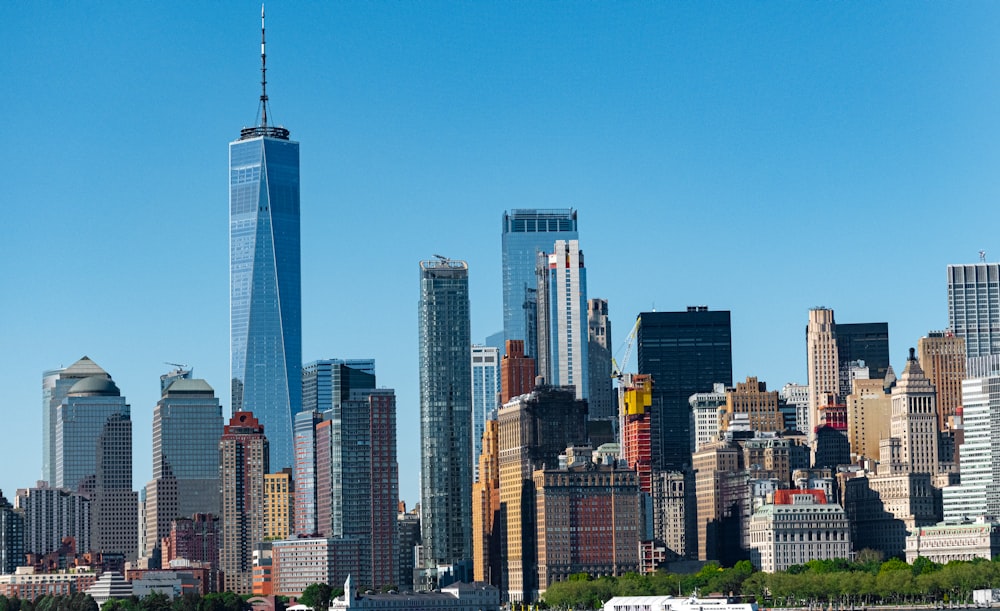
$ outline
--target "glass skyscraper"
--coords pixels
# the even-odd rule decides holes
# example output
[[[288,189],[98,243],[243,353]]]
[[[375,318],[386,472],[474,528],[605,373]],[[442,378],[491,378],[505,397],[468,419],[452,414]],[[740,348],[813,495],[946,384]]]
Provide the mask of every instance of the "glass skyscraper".
[[[442,259],[420,262],[420,294],[418,310],[419,332],[419,370],[421,425],[421,520],[425,566],[429,568],[468,561],[471,569],[472,549],[472,517],[470,500],[472,491],[472,412],[471,333],[468,268],[464,261]]]
[[[293,417],[301,409],[301,310],[299,144],[288,139],[289,131],[283,128],[266,126],[266,119],[261,127],[243,128],[240,139],[230,144],[230,236],[232,412],[252,411],[263,426],[270,443],[270,465],[274,472],[293,465]]]
[[[949,324],[955,335],[965,339],[966,353],[968,358],[1000,354],[1000,263],[983,263],[976,264],[957,265],[948,265],[947,270],[948,310]]]
[[[498,406],[498,395],[501,390],[500,367],[500,350],[496,347],[476,344],[471,347],[472,361],[471,367],[472,375],[472,432],[473,436],[472,467],[474,481],[478,481],[478,462],[482,449],[482,440],[486,420],[495,419]]]
[[[514,339],[525,341],[525,356],[537,357],[535,328],[536,257],[538,251],[551,252],[556,240],[578,240],[577,223],[577,211],[570,209],[513,209],[503,214],[502,253],[503,310],[504,341]]]

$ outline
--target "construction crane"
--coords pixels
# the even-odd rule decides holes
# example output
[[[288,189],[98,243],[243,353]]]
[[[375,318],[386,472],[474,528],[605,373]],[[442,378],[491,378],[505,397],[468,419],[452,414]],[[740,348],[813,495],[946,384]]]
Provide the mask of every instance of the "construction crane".
[[[189,367],[189,365],[169,362],[164,362],[164,364],[174,367],[181,370],[187,370]]]
[[[624,386],[623,381],[637,334],[641,318],[637,317],[635,322],[630,331],[626,337],[623,357],[620,367],[614,356],[612,356],[612,368],[611,377],[617,381],[617,391],[619,420],[618,425],[619,457],[624,459],[624,441],[622,437],[625,421],[625,415],[622,407],[624,399]]]

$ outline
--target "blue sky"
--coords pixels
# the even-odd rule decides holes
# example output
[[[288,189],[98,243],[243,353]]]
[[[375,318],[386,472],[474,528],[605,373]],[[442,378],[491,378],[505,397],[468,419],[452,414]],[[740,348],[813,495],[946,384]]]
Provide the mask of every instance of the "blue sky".
[[[1000,154],[1000,6],[994,3],[726,2],[271,2],[268,6],[268,75],[272,117],[301,142],[304,359],[375,357],[379,384],[397,389],[402,497],[411,505],[418,499],[417,261],[436,253],[469,260],[474,339],[501,329],[500,220],[505,208],[576,207],[591,296],[608,298],[618,347],[639,311],[699,304],[732,311],[735,378],[754,374],[776,389],[788,381],[805,382],[804,326],[810,306],[832,306],[839,322],[888,321],[894,367],[923,333],[946,326],[945,265],[975,261],[980,248],[996,261]],[[3,132],[0,243],[0,375],[5,457],[0,463],[0,486],[6,495],[34,483],[40,470],[41,372],[89,355],[112,374],[133,408],[136,487],[151,478],[150,422],[166,360],[190,364],[217,389],[228,411],[228,249],[227,144],[255,120],[259,90],[259,5],[255,3],[0,3]]]

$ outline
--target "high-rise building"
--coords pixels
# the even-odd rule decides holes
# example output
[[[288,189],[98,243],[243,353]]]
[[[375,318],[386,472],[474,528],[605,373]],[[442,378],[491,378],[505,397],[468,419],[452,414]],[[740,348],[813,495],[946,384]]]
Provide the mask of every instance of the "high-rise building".
[[[200,563],[214,571],[218,568],[220,545],[220,526],[218,517],[207,514],[194,514],[189,517],[178,518],[171,521],[171,526],[163,552],[163,566],[168,566],[171,560],[184,559],[194,563]]]
[[[263,425],[255,418],[253,413],[240,411],[234,413],[229,423],[225,426],[219,443],[221,503],[222,509],[222,541],[219,554],[220,568],[224,574],[224,590],[248,595],[252,590],[252,554],[254,545],[264,540],[264,475],[269,472],[269,442]]]
[[[608,300],[595,298],[588,300],[588,373],[589,389],[588,393],[589,415],[590,420],[615,420],[617,416],[616,404],[611,381],[611,363],[612,353],[611,324],[608,315]]]
[[[84,356],[69,367],[64,369],[56,369],[44,372],[43,376],[42,445],[42,481],[55,485],[56,479],[56,453],[57,449],[56,436],[57,411],[68,391],[75,383],[85,378],[93,376],[103,376],[111,379],[104,370],[88,357]]]
[[[984,516],[1000,516],[1000,484],[993,475],[1000,470],[1000,436],[991,433],[1000,423],[1000,373],[970,378],[962,382],[962,412],[964,431],[964,443],[959,447],[961,484],[943,488],[944,521],[948,522],[971,521]]]
[[[501,361],[501,392],[500,405],[507,403],[512,398],[522,394],[527,394],[533,390],[535,381],[535,359],[525,356],[525,343],[521,340],[507,340],[505,353]]]
[[[790,421],[786,416],[786,428],[797,431],[801,433],[806,432],[808,427],[809,413],[809,386],[793,383],[786,383],[782,388],[780,395],[782,399],[786,404],[789,413],[794,412],[794,421]]]
[[[688,399],[692,410],[694,428],[692,438],[692,454],[698,451],[707,445],[718,441],[720,436],[722,416],[725,411],[727,397],[725,384],[718,383],[713,385],[713,391],[695,393]]]
[[[537,543],[535,539],[535,523],[533,474],[536,469],[559,464],[559,456],[567,447],[583,445],[587,442],[586,424],[587,402],[576,398],[576,389],[569,387],[539,386],[529,394],[516,397],[500,408],[498,416],[499,456],[499,493],[506,548],[503,553],[506,564],[503,581],[511,601],[530,601],[537,592]]]
[[[37,487],[17,490],[15,508],[24,514],[25,524],[24,536],[25,552],[41,556],[59,550],[65,537],[73,538],[77,550],[90,550],[90,531],[91,503],[88,496],[68,490],[50,487],[43,481]]]
[[[421,420],[421,523],[425,562],[428,567],[468,562],[472,559],[472,519],[471,512],[472,458],[471,337],[468,266],[464,261],[442,259],[420,261],[420,296],[418,305],[420,410]]]
[[[950,427],[949,420],[956,415],[958,409],[962,404],[962,381],[966,376],[966,355],[965,340],[950,331],[932,331],[918,341],[918,355],[920,365],[937,390],[938,427],[940,431]]]
[[[275,473],[264,474],[264,539],[269,541],[288,538],[293,533],[294,513],[294,485],[291,469],[287,468]]]
[[[869,368],[869,378],[884,379],[889,366],[889,349],[888,322],[876,322],[874,323],[837,323],[835,331],[839,363],[840,390],[843,396],[851,391],[850,374],[852,364],[861,360]]]
[[[260,97],[261,119],[258,126],[242,128],[239,139],[229,144],[231,367],[233,413],[252,411],[266,429],[271,446],[271,467],[274,471],[293,466],[293,416],[301,407],[301,372],[302,362],[299,143],[289,140],[289,130],[269,124],[262,14],[262,92]]]
[[[525,341],[525,355],[538,358],[534,352],[536,344],[534,333],[536,303],[534,293],[537,286],[535,272],[537,251],[548,252],[556,240],[578,240],[577,223],[577,211],[570,209],[513,209],[503,214],[502,249],[503,312],[504,340],[515,339]]]
[[[880,456],[879,440],[890,437],[891,396],[885,389],[883,380],[876,379],[854,380],[852,393],[846,397],[847,421],[847,432],[852,459],[865,458],[875,459]]]
[[[761,432],[781,432],[784,428],[784,418],[780,408],[782,402],[777,391],[766,391],[766,383],[758,381],[756,377],[747,377],[746,382],[737,383],[735,388],[726,390],[726,403],[725,410],[722,414],[721,430],[727,430],[736,414],[746,414],[751,430]]]
[[[836,326],[833,309],[818,307],[810,310],[806,332],[807,350],[807,364],[809,395],[809,422],[805,431],[812,439],[819,422],[819,407],[826,404],[825,395],[830,394],[835,397],[840,396],[839,355],[836,337]]]
[[[500,528],[501,522],[499,518],[500,505],[499,496],[499,432],[497,420],[489,420],[485,423],[483,439],[483,448],[478,460],[478,479],[473,485],[473,568],[475,581],[487,581],[496,586],[500,585],[502,562],[500,551],[502,535]],[[512,343],[520,340],[508,340],[508,346]]]
[[[0,493],[0,574],[13,574],[18,567],[24,565],[25,555],[24,543],[25,543],[24,517],[22,513],[15,510],[12,504]]]
[[[471,348],[472,396],[472,436],[473,449],[472,453],[474,481],[478,481],[478,471],[476,464],[482,450],[482,439],[486,421],[491,418],[495,418],[495,414],[498,404],[498,394],[500,390],[500,350],[495,347],[474,344]]]
[[[317,533],[316,505],[317,501],[316,476],[316,426],[323,421],[321,413],[317,411],[302,411],[296,414],[295,423],[295,454],[296,458],[295,475],[295,493],[294,530],[295,535],[305,536]]]
[[[145,548],[148,554],[167,536],[173,519],[199,513],[219,515],[219,456],[218,445],[223,426],[222,409],[213,389],[204,379],[191,379],[189,371],[187,376],[174,376],[162,390],[162,396],[153,411],[152,442],[153,480],[146,486],[145,523]]]
[[[955,335],[964,339],[967,357],[977,357],[1000,353],[1000,263],[984,263],[961,265],[947,265],[948,308],[949,326]]]
[[[890,437],[900,439],[900,460],[906,473],[927,473],[933,475],[938,474],[938,436],[936,398],[936,392],[934,386],[924,374],[915,356],[915,352],[912,347],[906,366],[891,394],[892,415],[890,422]]]
[[[557,240],[552,247],[552,252],[538,258],[538,310],[539,372],[552,386],[575,386],[578,399],[587,399],[589,390],[589,376],[586,272],[583,255],[577,240]]]
[[[669,471],[680,471],[691,467],[691,408],[689,402],[691,395],[713,387],[717,382],[732,387],[732,350],[730,311],[711,311],[705,306],[694,306],[682,312],[640,312],[636,339],[638,363],[638,373],[651,375],[653,379],[652,437],[654,468]]]

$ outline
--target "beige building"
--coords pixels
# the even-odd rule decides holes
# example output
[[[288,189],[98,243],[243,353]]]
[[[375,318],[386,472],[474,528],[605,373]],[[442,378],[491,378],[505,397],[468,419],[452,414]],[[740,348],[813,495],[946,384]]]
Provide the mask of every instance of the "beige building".
[[[719,535],[721,523],[727,517],[726,512],[730,508],[733,494],[733,480],[735,476],[743,480],[745,485],[746,477],[742,470],[742,450],[734,442],[719,442],[708,446],[692,455],[692,462],[695,473],[695,492],[697,508],[697,531],[698,560],[718,559]]]
[[[236,411],[233,415],[220,440],[220,469],[222,541],[219,554],[220,568],[224,575],[224,590],[240,594],[250,594],[252,590],[252,552],[255,544],[262,542],[264,538],[264,476],[269,470],[269,448],[263,427],[251,412]]]
[[[945,564],[953,560],[968,561],[978,558],[990,560],[1000,554],[1000,525],[996,522],[979,521],[974,523],[948,524],[943,523],[914,529],[906,540],[906,561],[912,564],[916,558],[922,556],[936,563]]]
[[[884,381],[875,379],[854,380],[852,392],[846,399],[848,427],[848,439],[850,443],[852,459],[856,461],[862,458],[879,459],[879,441],[890,436],[891,395],[884,390]]]
[[[891,437],[899,440],[899,458],[903,472],[937,474],[939,470],[938,441],[938,418],[936,404],[936,391],[934,386],[924,373],[911,348],[910,355],[905,368],[891,394],[891,408],[890,433]],[[886,462],[886,457],[882,457],[882,462]],[[890,456],[890,460],[897,460]]]
[[[667,562],[691,556],[697,551],[697,539],[695,521],[694,495],[689,492],[694,485],[694,479],[682,472],[671,472],[657,471],[651,474],[651,494],[653,506],[653,538],[664,546],[663,559]]]
[[[500,541],[498,513],[500,508],[499,483],[499,465],[498,422],[494,420],[486,420],[482,442],[482,451],[479,458],[478,467],[479,480],[473,483],[472,513],[473,527],[473,568],[475,580],[485,582],[499,582],[501,568],[499,554],[491,554],[491,550],[498,550]],[[491,579],[495,574],[496,579]]]
[[[264,474],[264,540],[279,540],[288,538],[293,530],[294,518],[294,487],[291,469],[287,468],[277,473]]]
[[[760,432],[781,432],[784,428],[784,418],[782,413],[779,409],[779,391],[766,391],[766,383],[758,381],[757,377],[747,377],[746,382],[737,383],[735,388],[726,390],[726,403],[720,426],[721,430],[727,430],[735,414],[746,414],[751,429]]]
[[[767,573],[782,571],[793,565],[803,564],[809,561],[851,557],[850,527],[845,511],[839,504],[827,502],[825,494],[818,490],[780,490],[775,493],[774,501],[764,505],[755,511],[750,520],[749,531],[751,562]]]
[[[809,421],[806,432],[811,440],[814,435],[814,430],[819,421],[818,412],[820,406],[826,403],[825,396],[829,394],[836,396],[841,394],[839,386],[839,355],[836,341],[834,313],[832,309],[818,307],[810,310],[807,328],[807,367],[809,391]]]
[[[939,431],[948,427],[950,418],[956,415],[956,411],[962,404],[962,381],[966,376],[966,352],[965,339],[955,335],[950,331],[931,331],[927,336],[920,339],[918,343],[918,353],[920,366],[937,391],[937,414]]]

